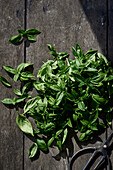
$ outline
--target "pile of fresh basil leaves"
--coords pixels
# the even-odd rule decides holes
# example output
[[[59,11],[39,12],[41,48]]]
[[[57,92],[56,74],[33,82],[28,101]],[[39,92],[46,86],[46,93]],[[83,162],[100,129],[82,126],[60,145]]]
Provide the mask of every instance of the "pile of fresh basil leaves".
[[[69,131],[70,127],[76,134],[79,132],[79,141],[84,141],[89,139],[101,127],[106,128],[105,124],[103,124],[101,118],[103,114],[105,119],[111,126],[112,116],[112,112],[113,84],[113,69],[107,59],[103,55],[99,53],[95,50],[90,49],[85,55],[82,50],[78,44],[76,44],[76,48],[72,47],[72,51],[75,59],[69,59],[69,54],[64,52],[58,53],[52,45],[48,44],[49,49],[54,58],[53,60],[49,60],[43,64],[37,74],[37,78],[29,71],[29,67],[34,65],[30,63],[22,63],[15,69],[10,66],[2,66],[8,73],[12,74],[15,82],[19,81],[22,82],[23,86],[21,89],[13,89],[16,96],[12,99],[6,98],[1,101],[5,104],[16,105],[22,102],[24,103],[23,115],[18,113],[17,117],[16,122],[18,126],[25,134],[29,134],[35,138],[35,143],[33,143],[29,150],[29,157],[31,158],[35,156],[38,149],[46,152],[55,140],[60,151],[68,136]],[[3,84],[8,87],[12,87],[10,83],[7,79],[0,75],[0,79]],[[37,92],[35,97],[32,98],[28,92],[33,88],[35,88]],[[16,42],[20,41],[21,33],[30,37],[34,38],[23,31],[19,31],[19,36],[16,37]],[[38,128],[33,129],[28,117],[32,117]],[[12,38],[13,42],[15,41],[15,37]],[[47,137],[45,141],[45,137]]]

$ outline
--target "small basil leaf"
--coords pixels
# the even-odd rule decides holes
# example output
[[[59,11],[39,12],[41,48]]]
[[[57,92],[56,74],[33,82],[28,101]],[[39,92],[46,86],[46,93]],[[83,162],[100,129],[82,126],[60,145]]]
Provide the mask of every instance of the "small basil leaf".
[[[107,102],[108,101],[104,98],[98,95],[93,94],[92,97],[92,98],[96,103],[101,104],[106,104]]]
[[[53,142],[55,138],[56,137],[51,137],[48,142],[47,146],[50,147]]]
[[[4,69],[8,72],[12,74],[16,74],[17,72],[15,69],[9,66],[3,66]]]
[[[13,78],[15,82],[17,82],[19,78],[20,74],[17,72],[14,76],[14,78]]]
[[[34,136],[33,131],[33,130],[32,126],[30,122],[24,115],[20,114],[19,113],[16,119],[16,122],[18,126],[24,133]]]
[[[18,32],[22,34],[26,33],[25,32],[25,30],[23,29],[18,29]]]
[[[20,90],[16,89],[14,89],[14,93],[19,96],[23,95],[22,94]]]
[[[22,89],[22,93],[26,92],[24,91],[29,91],[31,87],[32,83],[33,82],[29,82],[25,84]]]
[[[48,44],[47,44],[50,51],[54,51],[56,54],[56,51],[52,45]]]
[[[20,33],[19,35],[13,36],[9,41],[9,43],[16,44],[20,42],[22,35]]]
[[[83,111],[85,111],[85,105],[83,101],[82,101],[78,103],[78,108]]]
[[[29,78],[35,77],[32,73],[28,72],[22,72],[21,75],[22,77]]]
[[[31,63],[20,63],[22,64],[18,65],[17,70],[19,73],[27,67],[34,65]]]
[[[79,141],[84,141],[86,134],[85,133],[81,133],[80,138],[79,136]]]
[[[11,87],[11,85],[9,81],[5,78],[1,76],[0,77],[0,81],[5,85],[8,87]]]
[[[15,103],[19,103],[25,100],[26,98],[26,96],[22,96],[20,97],[15,99]]]
[[[14,104],[13,100],[9,98],[6,98],[2,100],[2,103],[7,104]]]
[[[28,152],[29,158],[33,158],[36,154],[38,149],[37,143],[33,143],[29,149],[29,154]]]
[[[30,29],[26,31],[25,30],[25,34],[33,35],[37,35],[41,33],[41,32],[36,29]]]
[[[37,144],[39,149],[43,151],[47,151],[47,146],[46,142],[42,139],[37,139]]]
[[[62,143],[63,145],[67,137],[68,131],[67,127],[64,131],[64,134]]]
[[[62,151],[62,144],[61,139],[58,138],[57,141],[57,145],[59,149],[59,151]]]
[[[38,40],[33,36],[35,35],[27,35],[27,39],[30,41],[36,42]]]

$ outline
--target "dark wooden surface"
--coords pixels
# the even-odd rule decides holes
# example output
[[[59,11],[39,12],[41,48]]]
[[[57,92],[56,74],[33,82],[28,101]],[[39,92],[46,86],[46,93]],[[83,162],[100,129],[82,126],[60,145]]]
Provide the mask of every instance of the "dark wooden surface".
[[[113,52],[112,48],[113,44],[113,4],[112,0],[89,0],[56,0],[26,0],[24,1],[20,0],[16,0],[4,1],[0,0],[0,58],[0,74],[8,76],[2,68],[3,65],[10,65],[16,68],[18,64],[24,61],[34,63],[34,69],[36,75],[36,69],[39,69],[42,64],[42,62],[53,57],[49,55],[49,52],[47,46],[48,43],[52,44],[56,49],[57,51],[61,52],[65,51],[71,53],[71,58],[72,56],[71,48],[77,43],[81,46],[85,53],[89,48],[97,49],[108,57],[112,61]],[[63,152],[59,154],[57,148],[50,148],[50,152],[48,154],[40,153],[40,158],[32,162],[28,157],[28,149],[32,143],[27,137],[22,134],[16,125],[15,119],[16,117],[16,110],[12,109],[11,110],[0,103],[0,128],[1,126],[0,135],[0,170],[68,170],[68,163],[71,156],[82,147],[85,147],[86,145],[81,145],[76,143],[73,136],[71,140],[71,133],[69,139]],[[37,38],[37,42],[31,44],[25,48],[24,44],[19,46],[15,46],[8,44],[8,39],[12,36],[16,34],[18,28],[24,28],[28,29],[33,28],[40,30],[42,32]],[[6,89],[0,82],[0,100],[6,97],[13,97],[12,89]],[[76,169],[81,169],[81,167],[85,161],[87,156],[80,160],[76,165]],[[101,145],[97,139],[93,144],[91,143],[87,146]],[[105,141],[106,135],[105,133],[100,136]],[[110,130],[107,130],[108,134],[110,134]],[[111,159],[113,162],[113,153]]]

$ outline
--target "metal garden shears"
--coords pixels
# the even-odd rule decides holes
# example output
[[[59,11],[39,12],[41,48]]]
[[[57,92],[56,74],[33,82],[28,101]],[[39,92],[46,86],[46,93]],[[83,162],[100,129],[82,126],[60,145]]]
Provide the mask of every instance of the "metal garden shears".
[[[110,135],[100,148],[92,147],[88,147],[80,150],[73,155],[69,163],[69,170],[72,170],[72,168],[74,161],[76,161],[77,158],[87,153],[92,153],[92,155],[82,170],[90,170],[90,169],[93,165],[95,161],[96,161],[99,156],[101,156],[101,158],[93,169],[94,170],[100,170],[98,169],[102,170],[103,165],[106,161],[107,164],[105,165],[108,165],[108,170],[112,170],[111,160],[110,159],[110,155],[113,149],[113,139],[112,141],[113,135],[113,130],[112,130]]]

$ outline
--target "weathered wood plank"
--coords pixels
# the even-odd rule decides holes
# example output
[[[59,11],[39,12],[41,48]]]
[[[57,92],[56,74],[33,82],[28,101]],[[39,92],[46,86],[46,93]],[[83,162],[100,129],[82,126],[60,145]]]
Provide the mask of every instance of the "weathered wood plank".
[[[17,46],[12,45],[8,43],[9,38],[12,36],[17,34],[17,29],[19,28],[23,28],[24,9],[24,5],[23,1],[17,0],[12,0],[8,1],[4,0],[4,1],[0,0],[0,75],[1,75],[7,78],[12,83],[13,87],[15,87],[13,82],[12,80],[3,69],[2,66],[5,65],[9,65],[15,68],[23,61],[23,45]],[[23,135],[20,131],[16,124],[16,110],[14,109],[10,109],[5,106],[0,102],[0,169],[3,170],[22,170],[23,168]],[[0,81],[0,101],[3,99],[7,97],[9,98],[13,98],[14,97],[13,90],[14,89],[6,88]]]
[[[85,52],[90,48],[97,49],[105,54],[106,54],[106,1],[101,0],[94,2],[93,0],[89,1],[83,0],[85,1],[77,0],[70,1],[68,0],[57,0],[59,1],[52,0],[36,1],[38,0],[31,1],[33,0],[28,0],[27,7],[27,29],[34,28],[38,29],[42,32],[38,38],[38,42],[34,44],[30,44],[30,45],[27,49],[27,62],[31,62],[35,63],[34,67],[39,69],[42,64],[42,61],[46,61],[48,59],[53,58],[49,54],[47,47],[48,43],[52,44],[58,52],[65,51],[71,53],[71,57],[73,57],[71,51],[71,47],[78,43],[82,47]],[[58,150],[54,148],[50,149],[50,152],[47,154],[40,153],[39,159],[31,162],[28,158],[28,149],[32,142],[25,137],[25,150],[24,161],[25,163],[24,168],[30,170],[30,169],[35,170],[52,170],[50,169],[59,170],[68,169],[68,163],[69,159],[74,153],[80,149],[80,147],[75,141],[73,137],[71,142],[71,136],[67,144],[67,149],[62,152],[62,153],[57,156]],[[78,163],[76,168],[80,169],[83,163],[87,158],[83,158],[81,163]],[[105,139],[105,133],[102,137]],[[81,147],[85,147],[82,144]]]

